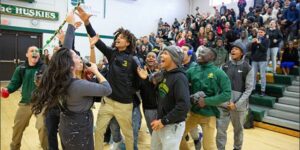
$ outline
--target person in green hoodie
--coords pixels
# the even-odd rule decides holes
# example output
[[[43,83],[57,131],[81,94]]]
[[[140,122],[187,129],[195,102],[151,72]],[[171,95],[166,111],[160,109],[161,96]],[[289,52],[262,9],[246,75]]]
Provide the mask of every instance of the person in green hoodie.
[[[214,65],[216,65],[218,67],[222,66],[224,64],[228,61],[229,57],[227,50],[225,49],[223,45],[223,41],[222,38],[217,38],[216,45],[217,45],[214,49],[217,54],[218,54],[214,62],[213,61]]]
[[[15,92],[17,90],[22,86],[21,95],[21,100],[18,105],[19,105],[14,119],[12,141],[10,145],[11,150],[20,150],[22,137],[24,131],[28,125],[31,117],[33,113],[32,114],[31,93],[36,89],[35,78],[35,74],[40,71],[41,68],[44,68],[43,63],[40,59],[40,55],[37,46],[30,46],[27,50],[26,55],[27,59],[24,64],[19,65],[16,69],[12,77],[8,86],[4,89],[11,93]],[[44,123],[44,117],[40,114],[37,118],[36,127],[38,130],[40,142],[41,142],[41,146],[44,150],[48,149],[48,145],[46,129]]]
[[[217,150],[216,143],[215,135],[216,129],[216,118],[219,118],[220,113],[217,106],[225,102],[230,100],[231,96],[231,84],[229,79],[225,72],[220,69],[213,64],[217,54],[212,49],[205,47],[200,46],[197,51],[198,51],[198,55],[197,62],[198,60],[198,65],[187,70],[187,76],[190,83],[191,100],[192,106],[188,117],[186,121],[186,126],[184,134],[184,138],[188,132],[199,124],[203,131],[203,146],[204,150]],[[183,150],[189,149],[185,139],[183,138],[180,145],[180,149]]]

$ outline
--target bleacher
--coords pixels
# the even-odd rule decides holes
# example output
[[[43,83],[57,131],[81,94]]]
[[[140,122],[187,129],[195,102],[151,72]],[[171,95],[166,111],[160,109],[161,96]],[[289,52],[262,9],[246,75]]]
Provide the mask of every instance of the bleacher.
[[[295,130],[299,132],[300,130],[300,114],[299,116],[300,108],[300,101],[299,88],[300,82],[299,78],[300,72],[300,68],[296,67],[290,71],[290,75],[283,75],[280,67],[277,67],[277,74],[269,73],[266,74],[267,83],[266,88],[266,94],[269,96],[261,96],[257,94],[252,94],[249,99],[250,107],[253,112],[255,121],[256,121],[290,129]],[[256,91],[260,91],[260,84],[256,84]],[[259,73],[256,77],[259,78]]]

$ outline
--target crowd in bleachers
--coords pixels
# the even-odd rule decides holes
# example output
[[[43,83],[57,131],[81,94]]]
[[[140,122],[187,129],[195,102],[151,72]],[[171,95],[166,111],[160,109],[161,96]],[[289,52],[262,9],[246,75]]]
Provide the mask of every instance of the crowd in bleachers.
[[[39,131],[43,149],[58,149],[58,130],[63,149],[104,149],[104,142],[109,143],[111,136],[113,142],[111,150],[121,149],[124,142],[127,150],[138,150],[138,137],[141,121],[141,109],[144,114],[151,138],[151,149],[155,150],[180,149],[190,149],[187,143],[190,139],[197,150],[201,148],[201,142],[205,150],[225,149],[227,138],[227,129],[230,121],[234,129],[234,149],[242,149],[245,117],[249,106],[248,97],[256,91],[262,96],[266,96],[266,72],[269,65],[273,74],[277,73],[279,64],[284,74],[288,75],[291,69],[299,65],[299,20],[300,4],[299,0],[254,0],[254,6],[250,7],[248,11],[244,9],[249,4],[244,0],[238,0],[238,12],[228,8],[223,3],[220,8],[214,7],[214,14],[200,14],[197,7],[195,16],[191,14],[181,21],[175,19],[171,25],[159,18],[157,33],[152,33],[137,39],[129,30],[121,28],[114,33],[115,37],[111,47],[106,45],[95,32],[89,19],[91,15],[85,12],[81,7],[77,7],[77,14],[85,26],[90,39],[90,49],[97,47],[106,57],[97,68],[94,63],[85,62],[79,57],[80,53],[74,47],[75,30],[80,24],[75,21],[74,13],[69,13],[66,20],[68,26],[65,36],[59,36],[62,45],[58,47],[52,57],[43,56],[48,67],[40,71],[43,65],[36,46],[29,47],[26,55],[28,59],[23,67],[18,66],[9,85],[3,89],[10,93],[14,92],[22,85],[22,96],[15,120],[11,149],[19,149],[21,145],[22,134],[27,126],[32,114],[42,114]],[[100,101],[101,105],[98,113],[96,127],[93,127],[93,114],[91,110],[94,103]],[[257,81],[256,73],[260,71],[260,90],[255,91]],[[31,72],[24,74],[20,73],[22,69]],[[36,71],[42,74],[38,79]]]
[[[188,43],[193,46],[193,50],[196,52],[197,48],[201,45],[212,48],[217,48],[217,40],[223,40],[223,46],[229,53],[231,48],[231,43],[240,38],[247,47],[247,58],[251,60],[251,51],[248,47],[252,44],[252,39],[257,37],[258,29],[263,27],[266,33],[265,37],[270,41],[268,44],[267,61],[271,60],[274,68],[281,57],[280,51],[285,51],[288,47],[288,43],[289,41],[293,42],[295,48],[298,48],[299,30],[299,1],[279,0],[255,1],[254,6],[250,6],[248,11],[244,9],[247,4],[246,1],[240,0],[238,3],[239,13],[235,12],[234,9],[227,9],[224,3],[219,9],[214,6],[215,14],[205,13],[206,14],[201,14],[197,11],[195,15],[190,14],[180,22],[176,17],[172,25],[164,21],[161,17],[159,20],[157,33],[152,33],[148,36],[141,37],[138,41],[138,49],[144,53],[144,46],[146,51],[156,50],[160,50],[164,47],[173,43],[180,47],[186,43]],[[274,47],[280,48],[276,51]],[[271,70],[276,73],[275,68]],[[295,65],[299,65],[298,64],[295,60]]]

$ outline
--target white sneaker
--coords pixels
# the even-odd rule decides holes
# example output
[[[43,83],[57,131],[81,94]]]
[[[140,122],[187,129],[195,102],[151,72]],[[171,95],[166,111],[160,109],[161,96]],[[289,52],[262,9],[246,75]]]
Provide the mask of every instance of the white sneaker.
[[[110,150],[120,150],[119,147],[122,142],[122,141],[118,142],[113,142],[113,143],[110,148]]]

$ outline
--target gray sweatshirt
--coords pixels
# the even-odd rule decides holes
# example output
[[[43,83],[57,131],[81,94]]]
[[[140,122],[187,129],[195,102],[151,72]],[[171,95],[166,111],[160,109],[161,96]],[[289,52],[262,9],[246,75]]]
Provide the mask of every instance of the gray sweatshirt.
[[[93,97],[96,96],[107,96],[111,94],[112,90],[108,82],[106,81],[102,83],[96,83],[85,80],[74,80],[71,84],[68,90],[68,93],[70,97],[67,101],[67,106],[70,111],[77,112],[83,112],[89,110],[93,104]]]
[[[231,81],[232,93],[231,100],[234,104],[235,103],[237,110],[235,111],[246,111],[248,108],[249,103],[248,99],[253,89],[254,72],[252,67],[243,59],[239,61],[234,61],[232,60],[226,63],[222,66],[222,70],[226,73]],[[224,103],[220,106],[226,107],[228,105]]]

